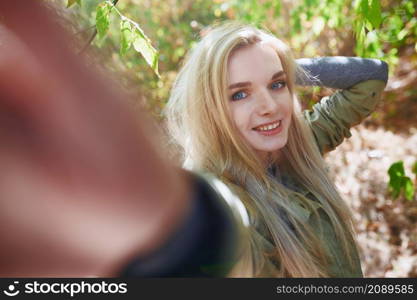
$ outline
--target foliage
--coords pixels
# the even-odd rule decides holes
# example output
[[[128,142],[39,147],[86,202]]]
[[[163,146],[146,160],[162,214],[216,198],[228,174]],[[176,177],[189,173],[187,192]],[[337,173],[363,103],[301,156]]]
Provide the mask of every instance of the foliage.
[[[97,6],[96,11],[96,26],[99,37],[99,38],[103,38],[106,34],[109,28],[109,16],[113,6],[108,1],[101,3]]]
[[[68,0],[67,6],[78,15],[78,22],[86,27],[96,24],[99,37],[93,44],[104,49],[119,49],[117,57],[113,50],[109,52],[109,60],[134,74],[131,79],[140,89],[145,96],[148,108],[157,115],[164,106],[176,73],[185,54],[209,25],[223,20],[239,20],[266,28],[290,44],[297,57],[308,56],[340,55],[371,57],[382,59],[390,64],[391,73],[394,74],[402,51],[411,47],[417,49],[417,22],[415,1],[399,0],[309,0],[284,1],[280,0],[182,0],[152,1],[124,0],[117,4],[117,8],[112,7],[110,1],[88,0]],[[417,57],[413,52],[411,59],[412,64],[417,66]],[[145,64],[149,64],[154,72],[150,72]],[[155,76],[158,71],[158,62],[161,76]],[[145,59],[137,56],[138,51]],[[311,99],[311,94],[306,95]]]
[[[97,4],[96,8],[95,17],[95,26],[100,40],[104,39],[107,35],[112,20],[111,15],[112,11],[116,12],[120,18],[120,48],[119,53],[123,57],[133,44],[133,48],[143,56],[145,60],[159,78],[158,65],[158,53],[152,45],[151,41],[144,33],[139,24],[123,15],[116,7],[118,0],[109,1],[108,0]],[[72,6],[75,2],[81,6],[81,0],[68,0],[67,7]]]
[[[390,191],[393,198],[398,198],[402,190],[406,199],[410,201],[412,200],[415,193],[415,189],[417,189],[417,185],[415,188],[411,179],[407,176],[405,174],[403,161],[399,161],[392,164],[388,170],[388,174],[390,178],[388,185]],[[417,181],[417,161],[413,167],[413,171],[416,175],[416,183]]]
[[[383,59],[390,64],[391,75],[400,72],[404,73],[417,67],[417,28],[416,1],[402,0],[301,0],[293,1],[271,0],[189,0],[147,1],[125,0],[118,3],[116,8],[111,1],[95,0],[67,0],[67,7],[79,14],[79,23],[86,27],[95,23],[99,38],[94,41],[94,45],[101,48],[101,53],[106,49],[119,49],[118,53],[109,50],[109,65],[119,65],[121,69],[132,71],[131,81],[140,88],[140,93],[145,95],[147,108],[158,117],[167,100],[170,88],[185,54],[212,23],[228,20],[238,20],[266,28],[289,43],[297,56],[352,55]],[[321,92],[321,88],[314,88],[301,95],[304,99],[316,99],[315,95]],[[403,94],[417,98],[417,89],[411,88]],[[398,64],[400,57],[408,52],[409,57],[406,64]],[[395,115],[395,110],[390,105],[386,116]],[[410,180],[398,179],[404,186],[410,187]],[[399,95],[387,95],[388,99],[395,99]],[[158,62],[161,69],[161,76],[158,71]],[[398,185],[392,190],[398,193]],[[154,71],[150,73],[146,64]],[[400,68],[407,66],[405,72]],[[315,102],[307,102],[310,106]],[[408,188],[408,196],[412,189]]]

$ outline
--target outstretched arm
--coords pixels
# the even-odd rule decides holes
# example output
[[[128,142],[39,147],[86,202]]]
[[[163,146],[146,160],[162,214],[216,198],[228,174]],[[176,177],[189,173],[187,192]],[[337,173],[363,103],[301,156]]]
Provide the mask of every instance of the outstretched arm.
[[[144,114],[136,119],[127,104],[126,95],[114,88],[112,82],[86,67],[81,57],[74,54],[69,47],[70,38],[38,1],[0,1],[1,20],[7,29],[3,29],[0,56],[0,134],[1,138],[0,157],[1,172],[0,191],[2,224],[0,234],[3,246],[0,251],[1,276],[80,276],[93,275],[104,276],[113,274],[131,253],[142,253],[159,246],[172,232],[190,209],[189,183],[183,175],[163,159],[147,132],[153,126]]]
[[[140,257],[150,259],[149,253],[159,253],[157,249],[166,249],[178,234],[187,233],[190,241],[207,231],[207,224],[191,232],[186,230],[190,225],[200,226],[201,207],[210,206],[203,201],[215,200],[202,182],[170,164],[152,137],[157,129],[144,113],[137,117],[128,105],[127,96],[112,86],[112,82],[87,67],[82,58],[74,54],[68,47],[70,38],[38,1],[10,1],[0,1],[0,19],[7,29],[0,28],[0,163],[1,167],[0,190],[0,238],[2,245],[0,252],[0,276],[14,277],[45,276],[117,276],[129,265],[123,274],[149,276],[153,271],[130,272],[132,259]],[[209,216],[203,219],[232,221],[225,207],[221,210],[212,204]],[[213,249],[223,250],[226,226],[212,232]],[[203,255],[195,264],[217,258]],[[178,257],[165,253],[161,258],[174,260]],[[160,274],[175,269],[156,269]]]

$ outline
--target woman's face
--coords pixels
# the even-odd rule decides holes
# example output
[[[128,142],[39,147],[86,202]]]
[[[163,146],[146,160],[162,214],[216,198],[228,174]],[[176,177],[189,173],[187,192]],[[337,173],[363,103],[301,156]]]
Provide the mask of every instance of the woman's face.
[[[288,137],[288,130],[291,122],[292,102],[292,98],[286,83],[286,77],[279,57],[272,47],[266,44],[258,43],[237,50],[231,56],[228,65],[228,91],[229,105],[234,122],[240,133],[243,137],[258,153],[262,159],[266,158],[269,152],[276,152],[286,145]]]

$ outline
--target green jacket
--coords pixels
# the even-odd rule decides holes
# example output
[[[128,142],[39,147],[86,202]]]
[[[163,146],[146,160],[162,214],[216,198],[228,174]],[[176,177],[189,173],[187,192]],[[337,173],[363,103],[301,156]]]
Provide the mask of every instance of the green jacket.
[[[334,149],[343,142],[344,138],[351,137],[350,128],[358,124],[375,110],[386,84],[385,82],[377,80],[369,80],[357,84],[348,89],[339,91],[328,97],[323,98],[320,102],[314,105],[312,109],[304,111],[304,115],[313,132],[316,141],[321,153],[324,154]],[[354,269],[350,269],[343,254],[332,227],[328,221],[326,216],[323,210],[319,210],[320,221],[312,214],[308,220],[313,226],[313,228],[318,228],[318,221],[325,227],[323,239],[328,248],[334,258],[330,271],[331,276],[338,277],[363,277],[359,257],[357,250],[352,247],[354,258],[356,262]],[[314,199],[313,195],[299,186],[297,186],[300,193],[308,199]]]
[[[385,82],[377,80],[367,80],[359,83],[347,89],[338,91],[331,95],[322,99],[310,109],[303,112],[305,119],[311,128],[321,154],[334,150],[346,138],[351,137],[350,128],[358,124],[375,110],[385,86]],[[352,253],[355,263],[354,269],[350,268],[342,252],[340,244],[326,213],[321,209],[321,204],[315,199],[314,195],[287,176],[283,175],[283,179],[294,192],[291,196],[299,216],[315,228],[322,228],[324,231],[317,231],[332,259],[329,273],[331,277],[363,277],[359,256],[356,249],[352,246]],[[241,205],[236,204],[236,198],[230,198],[230,192],[225,192],[225,189],[212,185],[232,208],[240,224],[247,227],[247,217],[242,212]],[[272,277],[274,272],[274,263],[266,262],[259,277]],[[273,245],[268,238],[260,234],[254,238],[260,243],[264,243],[265,248],[273,250]],[[300,198],[307,199],[318,214],[315,213],[301,204]],[[205,176],[211,183],[214,177]],[[239,273],[231,275],[242,277]]]

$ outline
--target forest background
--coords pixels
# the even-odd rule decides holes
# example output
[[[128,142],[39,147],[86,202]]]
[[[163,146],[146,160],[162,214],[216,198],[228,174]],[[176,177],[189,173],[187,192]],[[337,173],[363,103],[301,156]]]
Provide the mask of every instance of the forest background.
[[[323,56],[357,56],[382,59],[389,64],[390,71],[389,80],[381,102],[375,112],[361,124],[351,129],[352,137],[325,157],[337,186],[343,197],[353,210],[364,273],[366,277],[417,277],[417,0],[293,0],[168,0],[164,1],[148,0],[50,0],[58,12],[62,22],[72,30],[80,54],[87,55],[90,62],[112,72],[114,76],[132,95],[138,108],[148,110],[160,125],[163,121],[162,111],[169,96],[169,92],[185,55],[206,31],[208,26],[226,20],[238,20],[268,29],[291,46],[296,58]],[[299,88],[299,94],[306,110],[333,90],[315,87],[311,88]]]

